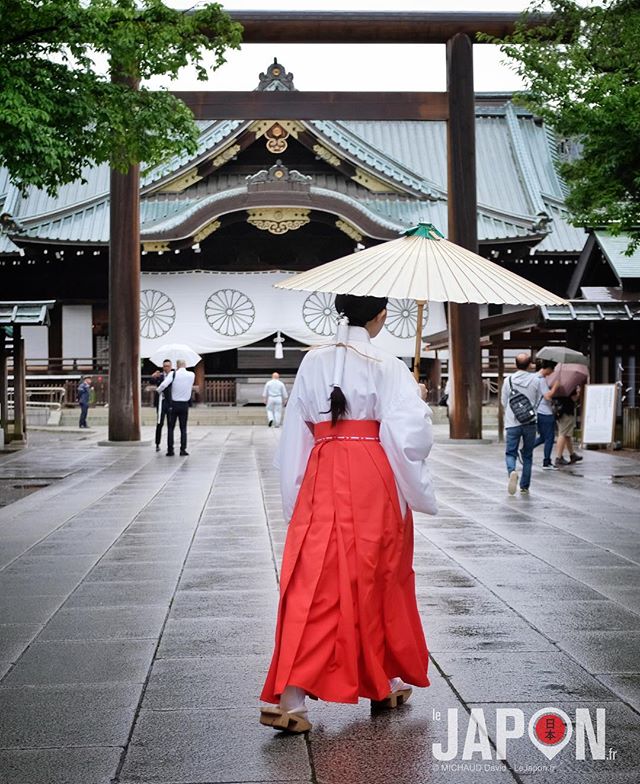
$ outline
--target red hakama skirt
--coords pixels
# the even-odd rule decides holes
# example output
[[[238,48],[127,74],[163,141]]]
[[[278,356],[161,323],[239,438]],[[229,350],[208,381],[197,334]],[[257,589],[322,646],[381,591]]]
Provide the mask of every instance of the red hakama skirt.
[[[286,538],[280,580],[280,596],[274,654],[260,699],[275,704],[286,686],[296,686],[325,701],[356,704],[358,697],[382,701],[389,693],[389,679],[396,677],[416,686],[428,686],[428,652],[416,602],[413,563],[413,521],[410,509],[402,518],[393,472],[379,440],[379,422],[366,420],[342,420],[332,427],[328,421],[314,425],[315,444],[311,453]]]

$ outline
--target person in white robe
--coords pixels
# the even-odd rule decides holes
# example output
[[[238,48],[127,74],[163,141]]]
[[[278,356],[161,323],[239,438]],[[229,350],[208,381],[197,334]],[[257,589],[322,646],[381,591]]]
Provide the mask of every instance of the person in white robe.
[[[283,407],[287,404],[288,394],[285,384],[280,379],[279,373],[274,372],[271,379],[265,383],[262,397],[266,407],[268,426],[281,427]]]
[[[386,320],[386,298],[336,296],[336,308],[342,315],[335,340],[309,350],[301,364],[290,396],[277,454],[284,516],[288,526],[280,576],[280,598],[274,653],[260,699],[278,706],[261,708],[260,722],[266,726],[296,732],[310,731],[305,700],[307,695],[326,701],[352,703],[361,698],[372,699],[372,706],[397,707],[410,697],[413,685],[427,687],[428,652],[417,607],[413,567],[413,511],[436,515],[437,504],[427,460],[433,444],[431,411],[420,388],[404,362],[371,343]]]
[[[380,421],[380,441],[395,474],[402,514],[408,505],[414,511],[435,514],[438,509],[427,461],[433,442],[431,409],[421,396],[420,389],[406,364],[400,359],[375,346],[365,327],[349,326],[342,389],[349,404],[349,419]],[[290,520],[314,441],[311,425],[331,419],[326,390],[331,387],[334,368],[335,345],[310,350],[303,360],[290,396],[276,460],[279,469],[285,520]]]

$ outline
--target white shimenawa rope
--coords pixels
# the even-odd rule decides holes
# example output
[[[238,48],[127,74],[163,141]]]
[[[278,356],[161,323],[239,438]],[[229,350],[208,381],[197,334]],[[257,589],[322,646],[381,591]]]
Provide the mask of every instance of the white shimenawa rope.
[[[336,345],[334,365],[332,381],[331,387],[341,387],[343,378],[346,355],[347,343],[348,338],[349,320],[347,316],[342,315],[338,322],[336,337]]]

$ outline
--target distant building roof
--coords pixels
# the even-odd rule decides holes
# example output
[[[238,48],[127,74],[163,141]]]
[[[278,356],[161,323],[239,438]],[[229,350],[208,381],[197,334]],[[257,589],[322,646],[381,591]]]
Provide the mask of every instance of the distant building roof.
[[[447,232],[447,173],[446,122],[363,121],[359,122],[299,121],[284,123],[293,135],[335,171],[335,176],[326,173],[313,178],[312,192],[333,191],[335,199],[367,213],[387,231],[400,231],[422,220],[431,222]],[[525,242],[542,254],[578,254],[587,238],[584,230],[571,226],[564,200],[566,190],[555,168],[558,151],[555,136],[530,112],[513,104],[508,94],[478,94],[476,109],[478,232],[481,243]],[[272,122],[253,121],[198,122],[201,130],[196,154],[177,156],[164,164],[143,171],[141,178],[141,228],[144,237],[152,239],[155,228],[180,225],[206,199],[214,210],[214,194],[247,187],[243,179],[231,173],[226,178],[227,163],[248,146],[263,138]],[[109,170],[106,164],[84,170],[82,179],[62,187],[55,197],[31,187],[25,196],[7,182],[6,172],[0,171],[0,195],[5,181],[4,208],[24,229],[23,235],[0,235],[0,254],[16,255],[21,238],[43,242],[107,244],[109,237]],[[294,90],[293,77],[276,61],[260,77],[259,90]]]
[[[626,279],[640,279],[640,248],[637,248],[631,256],[626,255],[626,251],[631,241],[628,235],[622,234],[615,236],[605,231],[595,231],[595,237],[606,259],[613,269],[617,277],[621,283]]]
[[[20,301],[0,302],[0,325],[5,326],[49,325],[49,311],[55,303],[55,299],[46,301]]]
[[[640,293],[640,248],[636,250],[631,256],[625,255],[631,239],[628,235],[622,234],[615,236],[604,230],[591,231],[580,257],[568,288],[568,297],[575,297],[579,289],[600,286],[612,287],[617,284],[625,292]]]

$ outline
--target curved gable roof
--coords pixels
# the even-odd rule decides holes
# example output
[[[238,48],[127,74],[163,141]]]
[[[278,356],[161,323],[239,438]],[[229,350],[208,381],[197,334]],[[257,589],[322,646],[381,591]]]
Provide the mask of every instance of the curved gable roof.
[[[364,206],[383,224],[387,222],[400,229],[425,218],[446,229],[446,123],[397,121],[363,122],[298,121],[286,123],[312,151],[316,142],[330,155],[325,160],[335,166],[336,177],[344,181],[333,193],[338,199],[341,193]],[[478,230],[481,241],[526,237],[534,242],[541,240],[537,250],[544,252],[578,252],[584,243],[584,232],[569,225],[564,200],[564,188],[554,166],[555,142],[552,134],[529,113],[512,105],[507,94],[479,100],[476,111],[478,206]],[[214,122],[198,122],[201,129],[196,155],[175,157],[161,165],[142,172],[142,218],[148,229],[159,217],[183,214],[191,189],[202,198],[201,188],[192,186],[213,171],[225,171],[225,162],[239,149],[257,141],[273,123],[229,120]],[[104,218],[109,196],[109,170],[105,165],[86,170],[84,180],[64,186],[55,198],[33,188],[23,197],[14,189],[6,200],[12,202],[11,215],[27,227],[27,237],[72,242],[105,242],[108,236]],[[293,77],[276,61],[260,77],[259,90],[293,90]],[[6,239],[0,252],[14,252],[15,245]],[[364,185],[358,193],[349,192],[354,180]],[[179,192],[182,203],[171,204],[172,191]],[[315,187],[332,187],[320,178]],[[545,231],[546,215],[552,220]],[[332,164],[331,155],[339,161]]]

